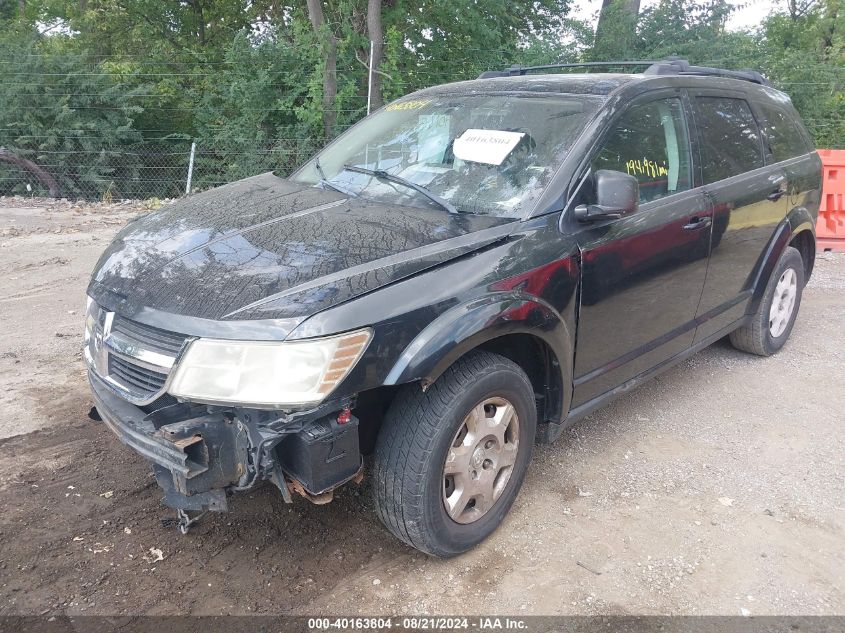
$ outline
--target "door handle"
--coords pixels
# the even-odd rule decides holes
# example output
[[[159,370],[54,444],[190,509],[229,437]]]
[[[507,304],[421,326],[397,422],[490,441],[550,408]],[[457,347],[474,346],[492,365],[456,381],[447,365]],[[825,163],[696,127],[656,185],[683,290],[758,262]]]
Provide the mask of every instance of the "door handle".
[[[694,217],[690,219],[689,223],[685,224],[683,227],[684,230],[695,230],[703,228],[710,226],[712,219],[708,216],[701,217]]]
[[[767,195],[767,200],[772,201],[778,201],[786,193],[786,189],[780,189],[780,188]]]

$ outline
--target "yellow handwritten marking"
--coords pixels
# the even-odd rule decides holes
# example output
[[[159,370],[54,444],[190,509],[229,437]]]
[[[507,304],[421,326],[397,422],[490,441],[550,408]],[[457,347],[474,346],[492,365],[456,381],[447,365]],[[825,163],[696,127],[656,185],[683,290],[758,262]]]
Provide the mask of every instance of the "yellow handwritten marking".
[[[430,103],[430,99],[423,99],[419,100],[411,100],[394,102],[386,106],[385,110],[390,111],[398,111],[419,109]]]
[[[644,175],[653,178],[664,176],[668,176],[668,168],[663,160],[662,164],[643,157],[642,159],[634,159],[626,161],[626,170],[629,175]]]

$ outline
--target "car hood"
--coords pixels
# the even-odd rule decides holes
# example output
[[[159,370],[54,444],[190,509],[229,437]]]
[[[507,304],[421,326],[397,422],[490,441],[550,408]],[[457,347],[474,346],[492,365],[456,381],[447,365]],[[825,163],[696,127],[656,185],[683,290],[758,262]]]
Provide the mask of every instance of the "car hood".
[[[502,239],[510,232],[513,220],[486,216],[450,214],[444,210],[393,206],[298,184],[267,173],[186,198],[137,219],[123,229],[102,256],[95,269],[88,294],[129,317],[150,312],[225,321],[268,319],[286,320],[292,326],[315,313]]]

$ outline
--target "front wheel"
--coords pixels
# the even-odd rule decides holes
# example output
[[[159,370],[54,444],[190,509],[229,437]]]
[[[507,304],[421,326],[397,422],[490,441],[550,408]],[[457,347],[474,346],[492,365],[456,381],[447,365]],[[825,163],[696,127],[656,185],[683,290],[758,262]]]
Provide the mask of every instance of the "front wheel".
[[[455,555],[467,551],[494,531],[508,512],[520,488],[529,463],[536,430],[536,408],[532,386],[524,371],[512,361],[493,353],[476,351],[457,361],[424,393],[417,384],[410,385],[397,395],[388,413],[376,446],[374,486],[375,505],[380,519],[393,534],[406,543],[424,552],[443,557]]]
[[[792,330],[800,305],[804,283],[804,264],[800,252],[792,247],[787,247],[773,271],[768,283],[760,305],[748,324],[730,333],[730,341],[737,349],[762,356],[770,356],[780,349],[786,342]]]

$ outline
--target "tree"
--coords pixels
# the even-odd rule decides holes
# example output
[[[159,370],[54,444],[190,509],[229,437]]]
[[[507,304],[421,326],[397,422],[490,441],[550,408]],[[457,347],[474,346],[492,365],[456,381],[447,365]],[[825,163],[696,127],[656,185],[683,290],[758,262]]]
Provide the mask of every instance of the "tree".
[[[20,178],[1,178],[0,182],[12,184],[16,192],[27,184],[26,177],[34,175],[34,184],[45,183],[51,191],[57,189],[31,164],[38,166],[57,182],[64,195],[74,195],[89,189],[101,193],[125,179],[137,177],[141,155],[124,156],[124,152],[140,139],[140,134],[133,129],[133,117],[139,111],[132,101],[140,88],[131,88],[121,84],[120,77],[97,71],[97,65],[70,53],[66,39],[43,37],[26,25],[6,26],[0,37],[0,56],[6,69],[4,81],[0,83],[0,145],[17,158],[2,169],[16,169]],[[25,176],[19,171],[22,166],[27,171]]]
[[[372,49],[370,63],[372,67],[368,69],[371,74],[371,106],[374,111],[383,105],[382,91],[381,66],[383,58],[384,40],[381,14],[382,0],[368,0],[367,13],[367,30]]]
[[[634,47],[641,0],[603,0],[596,28],[595,41],[591,56],[593,59],[618,60],[629,59]]]
[[[758,65],[775,83],[789,94],[819,147],[845,147],[845,33],[837,19],[841,12],[841,0],[823,0],[798,17],[791,14],[775,14],[765,21],[756,40],[755,59]]]
[[[335,103],[335,98],[337,94],[337,39],[330,27],[326,22],[321,0],[306,0],[309,19],[315,34],[321,46],[321,51],[324,57],[322,95],[324,138],[328,140],[332,137],[336,120]]]
[[[273,168],[286,174],[318,147],[366,114],[369,66],[373,71],[372,103],[374,107],[422,87],[476,77],[481,71],[519,64],[661,58],[675,53],[697,64],[759,69],[790,95],[819,146],[845,147],[845,34],[842,0],[790,0],[749,33],[726,31],[729,0],[662,0],[640,7],[636,0],[605,1],[597,25],[568,16],[569,0],[532,0],[516,3],[488,0],[315,0],[288,2],[282,0],[25,0],[0,0],[0,144],[20,160],[0,163],[0,191],[19,192],[26,182],[42,187],[22,161],[29,161],[52,175],[64,195],[166,196],[180,192],[191,139],[198,140],[195,180],[203,187]]]

